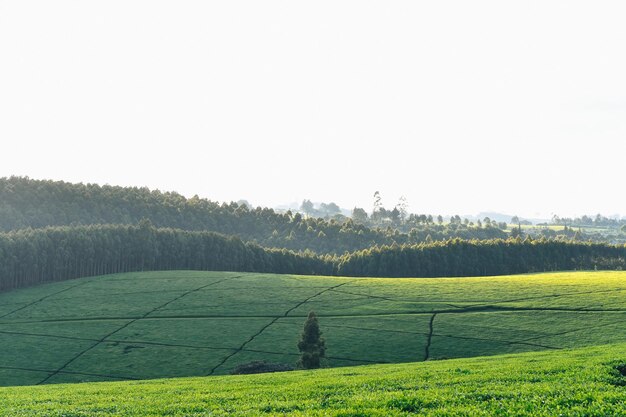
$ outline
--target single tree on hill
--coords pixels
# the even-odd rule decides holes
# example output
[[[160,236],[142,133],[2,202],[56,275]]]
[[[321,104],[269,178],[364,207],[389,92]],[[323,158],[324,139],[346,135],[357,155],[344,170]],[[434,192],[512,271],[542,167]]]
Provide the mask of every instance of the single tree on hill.
[[[300,209],[302,211],[306,214],[310,216],[311,216],[315,214],[316,210],[313,203],[309,200],[304,199],[302,203]]]
[[[368,220],[368,215],[366,211],[362,208],[355,207],[352,212],[351,216],[354,221],[358,223],[365,224]]]
[[[511,228],[510,237],[515,238],[520,237],[520,238],[524,236],[524,234],[521,228],[521,225],[517,226],[519,227],[514,227],[512,230]]]
[[[298,364],[305,369],[311,369],[320,368],[321,364],[321,360],[325,355],[326,348],[325,341],[321,336],[318,320],[315,313],[311,310],[305,323],[301,339],[298,344],[299,351],[301,352],[301,357]]]

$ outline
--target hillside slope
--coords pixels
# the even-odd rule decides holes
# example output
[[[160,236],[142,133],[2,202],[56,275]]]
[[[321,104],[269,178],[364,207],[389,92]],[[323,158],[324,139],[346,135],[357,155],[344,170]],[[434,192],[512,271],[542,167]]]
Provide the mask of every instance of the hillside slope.
[[[4,231],[51,226],[106,224],[134,225],[143,219],[149,219],[155,226],[195,231],[212,231],[241,238],[264,246],[338,254],[366,248],[376,245],[385,245],[424,242],[429,237],[435,240],[443,240],[451,238],[478,239],[507,238],[508,234],[496,227],[468,227],[462,224],[444,225],[419,221],[404,231],[412,233],[399,233],[395,227],[371,228],[344,218],[340,221],[304,217],[299,214],[278,213],[268,208],[252,208],[234,203],[224,204],[196,197],[188,198],[174,192],[163,192],[142,187],[125,187],[91,184],[74,184],[61,181],[37,180],[20,177],[0,178],[0,231]]]
[[[311,309],[317,312],[328,348],[326,365],[331,367],[373,363],[421,361],[425,360],[568,348],[626,341],[623,324],[626,320],[626,272],[581,272],[481,278],[422,279],[376,279],[217,272],[165,271],[109,275],[49,284],[0,294],[0,385],[20,385],[226,374],[235,366],[255,359],[294,364],[298,358],[297,343],[305,317]]]
[[[195,231],[211,231],[234,236],[269,247],[277,247],[298,250],[307,249],[322,253],[339,253],[369,247],[375,244],[389,244],[406,241],[409,236],[389,234],[350,222],[343,224],[333,221],[312,218],[306,219],[299,215],[281,214],[267,208],[252,208],[234,203],[224,204],[196,197],[188,198],[174,192],[163,192],[146,188],[113,186],[92,184],[74,184],[61,181],[37,180],[19,177],[0,178],[0,231],[5,231],[52,226],[106,224],[118,224],[133,225],[144,219],[148,219],[156,226]]]
[[[74,384],[40,387],[0,388],[0,414],[7,417],[68,416],[269,416],[407,416],[411,415],[438,416],[626,416],[626,380],[617,369],[626,360],[626,344],[545,353],[535,353],[395,365],[379,365],[260,375],[160,380],[151,381]]]
[[[255,272],[373,277],[431,277],[486,276],[553,271],[584,270],[626,270],[626,246],[574,242],[522,239],[478,241],[452,240],[427,244],[383,246],[337,256],[319,255],[309,252],[295,252],[284,249],[270,249],[233,237],[210,232],[196,232],[165,228],[156,228],[146,219],[135,226],[117,225],[101,225],[28,229],[0,234],[0,291],[28,286],[46,282],[124,272],[171,270],[225,270],[243,272]]]

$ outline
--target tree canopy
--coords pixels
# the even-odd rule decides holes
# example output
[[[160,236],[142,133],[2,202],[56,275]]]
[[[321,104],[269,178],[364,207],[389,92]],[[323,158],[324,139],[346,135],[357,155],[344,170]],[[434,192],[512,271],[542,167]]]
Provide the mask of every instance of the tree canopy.
[[[28,229],[0,234],[0,289],[4,290],[47,282],[112,273],[151,270],[223,270],[249,272],[385,277],[475,276],[580,269],[626,269],[626,246],[547,240],[518,239],[474,241],[456,239],[413,245],[401,245],[379,246],[342,255],[318,255],[311,252],[298,253],[284,249],[268,249],[232,236],[226,236],[212,232],[185,231],[171,228],[157,228],[145,219],[136,225],[101,225]]]

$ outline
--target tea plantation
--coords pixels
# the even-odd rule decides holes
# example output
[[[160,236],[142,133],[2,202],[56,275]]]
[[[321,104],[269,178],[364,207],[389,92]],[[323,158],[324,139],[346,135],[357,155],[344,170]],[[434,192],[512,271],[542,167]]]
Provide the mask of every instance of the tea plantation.
[[[619,371],[626,357],[626,344],[553,352],[537,352],[499,356],[405,364],[377,365],[256,375],[97,383],[49,385],[45,386],[0,388],[0,415],[14,417],[71,416],[188,416],[335,416],[339,417],[382,416],[626,416],[626,380]]]
[[[452,383],[487,385],[490,395],[481,400],[461,397],[453,401],[468,401],[479,410],[496,406],[501,401],[519,401],[503,387],[519,378],[525,384],[536,384],[540,392],[553,390],[551,374],[541,371],[534,377],[529,376],[526,365],[536,358],[548,369],[559,364],[565,367],[562,383],[601,380],[596,361],[587,375],[574,372],[572,367],[586,362],[587,352],[603,352],[607,349],[581,351],[576,357],[560,353],[560,349],[626,342],[623,324],[626,318],[626,272],[572,272],[485,278],[397,279],[341,278],[221,272],[166,271],[98,276],[0,293],[0,385],[31,385],[89,381],[114,381],[227,374],[237,365],[255,360],[294,364],[298,358],[297,343],[305,317],[311,309],[317,312],[328,348],[326,366],[332,367],[381,363],[394,363],[503,354],[531,351],[556,351],[553,356],[540,355],[506,359],[475,359],[463,362],[444,362],[419,365],[330,370],[312,374],[275,375],[252,378],[179,380],[175,382],[142,382],[140,386],[159,404],[158,392],[171,389],[183,395],[195,396],[193,389],[202,388],[195,401],[224,412],[219,397],[235,395],[241,384],[261,384],[249,395],[259,395],[258,407],[282,407],[280,400],[271,398],[269,387],[274,379],[286,385],[285,410],[297,412],[291,405],[310,394],[301,375],[310,375],[311,381],[330,377],[312,396],[327,397],[331,408],[343,401],[375,408],[384,406],[385,413],[402,413],[402,407],[386,407],[397,397],[401,405],[404,387],[417,385],[427,390],[427,397],[410,400],[422,404],[438,404],[432,410],[454,399]],[[101,385],[1,391],[0,399],[16,413],[28,395],[42,395],[42,401],[55,401],[79,391],[103,390],[98,399],[87,396],[79,401],[102,401],[102,408],[83,415],[107,414],[106,395],[114,395],[126,385]],[[372,384],[373,395],[353,392],[355,386],[366,387]],[[335,386],[345,390],[345,399],[330,395]],[[618,358],[621,351],[610,348],[603,359]],[[378,383],[393,384],[391,391],[379,392]],[[178,408],[180,415],[194,415],[195,410]],[[502,366],[501,371],[486,372],[494,365]],[[613,399],[613,388],[605,394]]]

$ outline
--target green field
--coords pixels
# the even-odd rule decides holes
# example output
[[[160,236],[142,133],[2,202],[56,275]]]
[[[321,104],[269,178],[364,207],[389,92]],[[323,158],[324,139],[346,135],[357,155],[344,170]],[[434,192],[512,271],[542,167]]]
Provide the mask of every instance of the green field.
[[[406,364],[377,365],[259,375],[177,379],[76,384],[62,384],[53,386],[0,388],[0,415],[16,417],[67,416],[77,417],[118,415],[129,416],[304,416],[368,417],[375,416],[626,416],[626,378],[617,370],[626,358],[626,344],[615,345],[554,352],[538,352],[510,355]]]
[[[306,314],[312,310],[317,312],[328,347],[326,367],[405,362],[567,348],[626,341],[626,333],[622,330],[626,317],[626,272],[581,272],[481,278],[433,279],[365,279],[214,272],[169,271],[112,275],[68,281],[8,292],[0,296],[0,385],[24,385],[87,381],[105,381],[226,374],[236,365],[258,359],[293,364],[299,358],[296,345]]]

